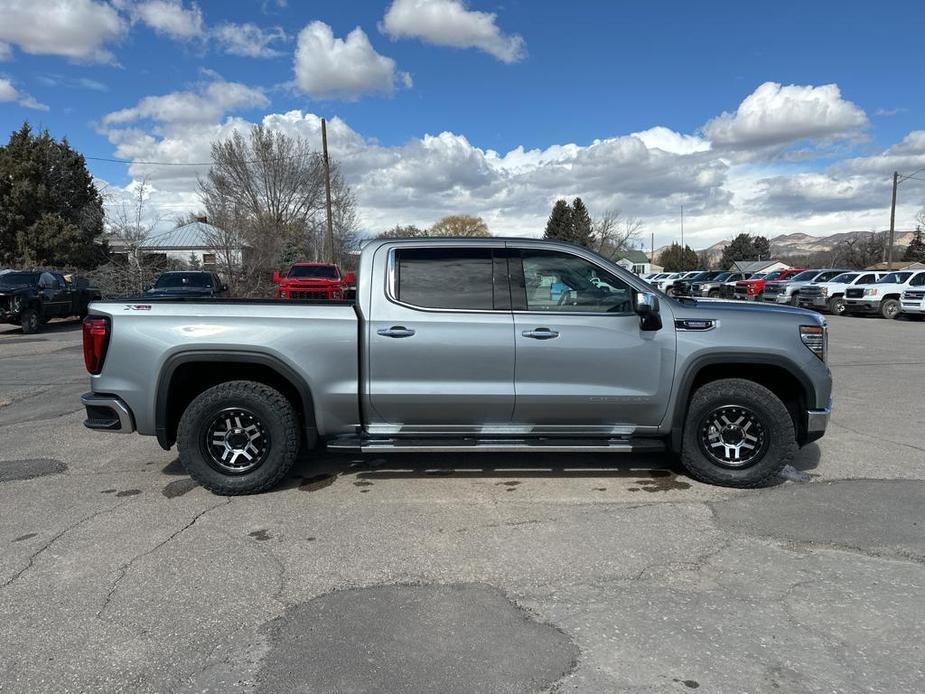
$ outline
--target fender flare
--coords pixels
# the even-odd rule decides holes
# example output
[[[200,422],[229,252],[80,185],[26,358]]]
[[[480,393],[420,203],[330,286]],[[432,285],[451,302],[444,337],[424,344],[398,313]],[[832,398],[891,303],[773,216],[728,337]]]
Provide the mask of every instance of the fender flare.
[[[816,403],[816,389],[812,382],[795,362],[784,356],[767,354],[715,353],[711,353],[694,359],[687,365],[684,372],[678,380],[678,388],[671,417],[671,449],[675,452],[681,451],[684,423],[686,417],[693,384],[699,374],[704,368],[721,364],[734,364],[738,366],[769,366],[781,368],[795,378],[801,387],[806,403]]]
[[[260,352],[227,350],[187,350],[173,354],[166,359],[159,373],[155,401],[155,430],[158,443],[165,450],[169,450],[175,442],[175,433],[169,432],[168,421],[169,390],[174,374],[179,367],[187,363],[202,362],[216,363],[231,362],[254,364],[269,368],[293,385],[299,394],[303,413],[303,425],[305,437],[311,444],[317,437],[314,403],[310,388],[302,376],[282,360],[277,357]]]

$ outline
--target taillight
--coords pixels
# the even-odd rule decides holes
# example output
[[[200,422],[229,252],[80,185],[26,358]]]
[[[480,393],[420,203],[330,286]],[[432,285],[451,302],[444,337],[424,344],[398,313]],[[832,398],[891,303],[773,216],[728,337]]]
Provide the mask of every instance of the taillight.
[[[87,316],[82,323],[83,345],[83,350],[86,369],[92,375],[98,375],[102,369],[108,345],[110,330],[110,321],[108,317],[100,316]]]

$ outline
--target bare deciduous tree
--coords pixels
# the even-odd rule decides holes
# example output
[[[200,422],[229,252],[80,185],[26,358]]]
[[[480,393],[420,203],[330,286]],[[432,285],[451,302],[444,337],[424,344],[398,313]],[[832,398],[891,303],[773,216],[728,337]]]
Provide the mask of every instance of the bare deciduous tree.
[[[260,294],[268,290],[270,272],[281,264],[295,260],[316,259],[320,256],[325,222],[324,199],[324,176],[322,156],[303,138],[290,136],[256,124],[246,136],[237,131],[227,140],[213,143],[211,150],[213,164],[207,176],[200,180],[200,195],[211,224],[222,230],[224,234],[213,244],[217,256],[227,252],[232,241],[245,248],[238,267],[227,280],[239,294]],[[331,173],[333,217],[335,232],[335,255],[344,258],[350,245],[356,242],[356,203],[336,163],[331,162]]]
[[[594,220],[592,230],[595,247],[598,253],[612,259],[624,252],[631,250],[639,236],[643,225],[642,221],[633,217],[624,217],[619,209],[610,209]]]

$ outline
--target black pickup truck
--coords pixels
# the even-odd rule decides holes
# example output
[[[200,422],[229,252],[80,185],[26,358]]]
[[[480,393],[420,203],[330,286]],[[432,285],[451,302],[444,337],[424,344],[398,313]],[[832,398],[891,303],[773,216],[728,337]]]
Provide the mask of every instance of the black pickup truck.
[[[100,292],[94,288],[75,285],[65,279],[60,273],[48,271],[7,271],[0,274],[0,322],[21,325],[24,334],[36,333],[51,318],[87,316],[89,302],[102,298]]]

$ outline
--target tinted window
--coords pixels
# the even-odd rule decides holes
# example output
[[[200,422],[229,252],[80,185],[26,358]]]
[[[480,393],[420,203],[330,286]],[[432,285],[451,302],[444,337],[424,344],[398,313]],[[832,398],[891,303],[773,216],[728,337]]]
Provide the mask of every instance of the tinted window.
[[[794,281],[810,281],[819,274],[819,270],[810,270],[799,273],[791,278]]]
[[[522,250],[522,259],[527,311],[578,312],[600,312],[627,313],[632,311],[632,290],[630,286],[613,274],[584,259],[565,253],[546,251]]]
[[[912,274],[911,272],[895,272],[887,274],[878,282],[886,284],[901,284],[906,282]]]
[[[918,273],[910,282],[910,286],[921,286],[925,285],[925,273]]]
[[[307,278],[330,279],[339,279],[338,267],[330,265],[318,265],[314,266],[298,265],[292,267],[287,276],[289,278]]]
[[[36,283],[36,275],[33,273],[11,272],[0,274],[0,285],[11,287],[15,286],[30,285]]]
[[[834,283],[841,283],[846,284],[852,282],[858,275],[854,273],[842,273],[832,278],[830,281]]]
[[[493,308],[492,269],[492,255],[490,249],[435,249],[396,249],[396,298],[402,302],[426,308],[471,309],[489,310]]]
[[[824,282],[828,281],[842,273],[839,269],[834,271],[830,271],[822,274],[816,278],[815,282]]]
[[[858,279],[857,284],[867,284],[876,282],[877,278],[875,274],[865,274]]]

